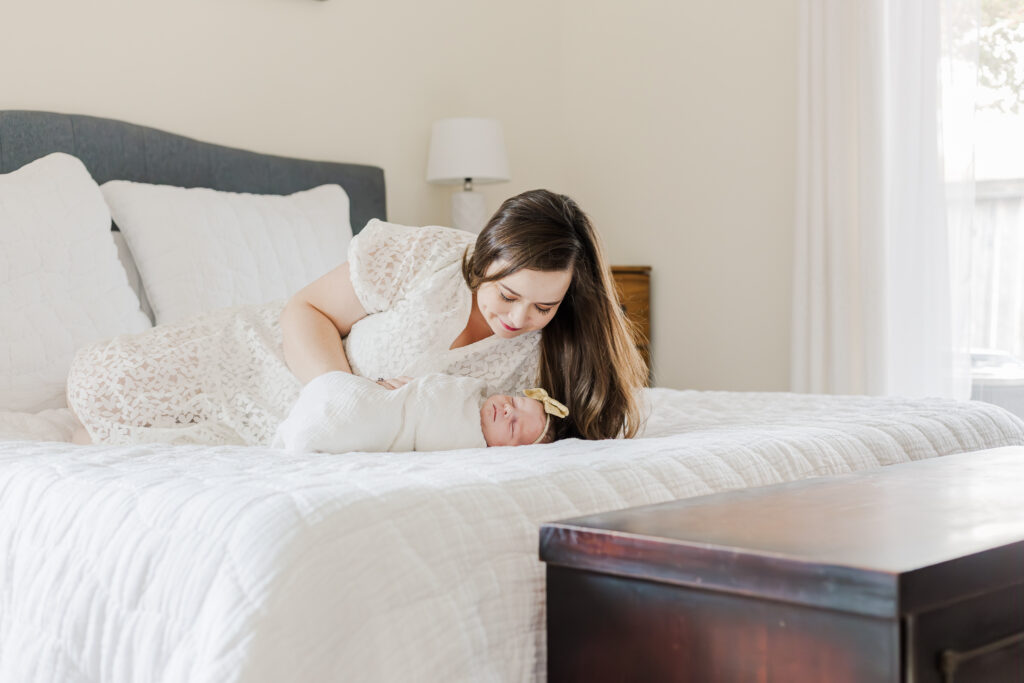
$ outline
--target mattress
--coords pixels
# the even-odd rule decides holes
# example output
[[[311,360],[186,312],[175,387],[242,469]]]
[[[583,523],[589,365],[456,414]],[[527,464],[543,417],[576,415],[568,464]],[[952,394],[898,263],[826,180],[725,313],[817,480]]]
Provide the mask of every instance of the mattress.
[[[60,442],[70,435],[59,411],[37,416],[0,415],[0,435],[32,439],[0,442],[0,650],[0,681],[126,681],[255,682],[352,680],[409,681],[520,681],[545,679],[544,569],[537,556],[538,526],[547,521],[730,489],[859,470],[953,453],[1024,444],[1024,423],[997,407],[984,403],[653,389],[645,394],[652,413],[643,438],[626,441],[571,441],[524,447],[426,453],[294,455],[271,449],[189,446],[79,447]]]

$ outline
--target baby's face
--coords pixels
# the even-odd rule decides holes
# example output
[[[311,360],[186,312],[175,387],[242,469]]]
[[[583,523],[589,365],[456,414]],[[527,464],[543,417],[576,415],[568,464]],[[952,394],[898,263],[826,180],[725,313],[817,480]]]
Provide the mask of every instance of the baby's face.
[[[546,422],[546,416],[541,402],[524,396],[492,395],[485,400],[480,411],[481,426],[487,446],[505,446],[533,444],[543,432]]]

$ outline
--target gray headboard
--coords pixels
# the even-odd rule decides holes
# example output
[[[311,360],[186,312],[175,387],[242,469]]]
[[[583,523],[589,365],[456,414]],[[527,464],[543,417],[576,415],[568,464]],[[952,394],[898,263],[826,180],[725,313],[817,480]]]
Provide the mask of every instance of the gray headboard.
[[[29,162],[53,152],[65,152],[81,159],[99,184],[112,179],[260,194],[287,194],[329,183],[341,184],[349,196],[351,225],[355,234],[372,218],[386,219],[384,176],[382,168],[365,165],[304,160],[262,154],[203,142],[155,129],[104,118],[33,111],[0,111],[0,173],[10,172]]]

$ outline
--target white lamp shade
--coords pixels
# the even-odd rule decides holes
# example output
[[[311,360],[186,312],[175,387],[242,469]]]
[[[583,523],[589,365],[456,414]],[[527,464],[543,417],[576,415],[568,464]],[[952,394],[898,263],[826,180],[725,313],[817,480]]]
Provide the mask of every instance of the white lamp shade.
[[[426,180],[431,183],[448,184],[462,183],[467,177],[475,183],[491,183],[509,180],[509,171],[502,127],[498,120],[484,118],[446,118],[433,123]]]

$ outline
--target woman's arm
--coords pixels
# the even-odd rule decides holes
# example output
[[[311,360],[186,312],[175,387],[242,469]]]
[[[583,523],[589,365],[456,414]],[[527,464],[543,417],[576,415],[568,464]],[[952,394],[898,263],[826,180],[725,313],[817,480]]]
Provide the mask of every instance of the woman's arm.
[[[287,303],[281,317],[285,359],[290,369],[303,384],[327,372],[336,371],[352,372],[342,344],[342,338],[348,334],[353,324],[368,314],[356,296],[349,274],[349,265],[344,263],[297,292]]]

